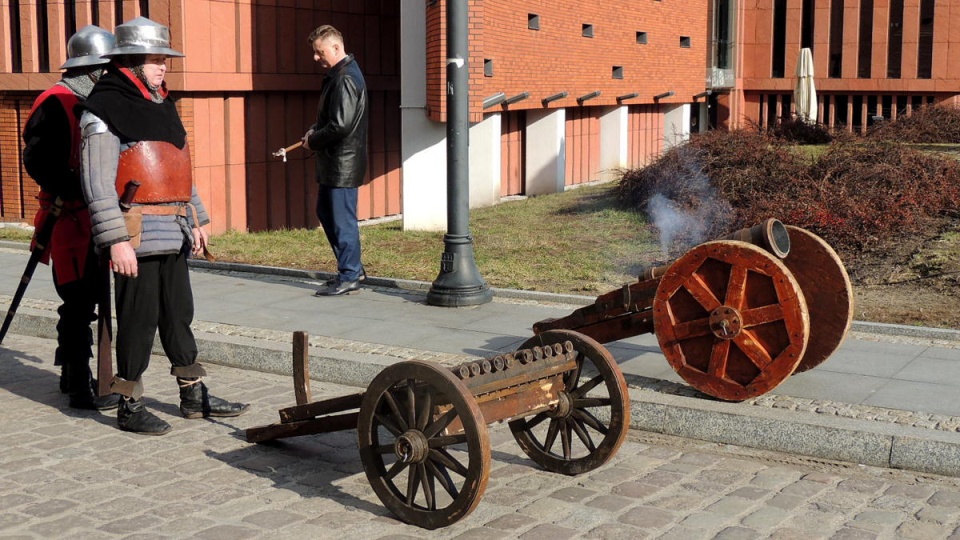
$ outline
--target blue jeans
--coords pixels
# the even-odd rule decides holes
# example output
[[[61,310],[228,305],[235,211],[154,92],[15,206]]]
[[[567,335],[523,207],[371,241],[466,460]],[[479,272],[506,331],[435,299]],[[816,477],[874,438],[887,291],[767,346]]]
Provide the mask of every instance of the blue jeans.
[[[337,260],[338,269],[338,276],[341,281],[354,281],[359,279],[362,274],[360,236],[356,210],[358,201],[358,188],[340,188],[325,186],[321,184],[319,188],[316,213],[330,245]]]

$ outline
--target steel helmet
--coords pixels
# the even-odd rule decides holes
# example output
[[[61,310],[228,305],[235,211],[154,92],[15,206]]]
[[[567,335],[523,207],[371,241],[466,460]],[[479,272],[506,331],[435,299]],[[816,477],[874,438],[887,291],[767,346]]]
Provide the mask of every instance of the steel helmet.
[[[156,54],[174,57],[183,57],[183,54],[170,48],[170,33],[167,27],[143,17],[138,17],[132,20],[120,25],[115,28],[116,43],[114,48],[102,56],[109,58],[124,55],[143,55]]]
[[[88,25],[76,32],[67,42],[67,50],[68,60],[59,69],[64,69],[105,64],[111,60],[102,56],[113,48],[116,42],[114,35],[96,25]]]

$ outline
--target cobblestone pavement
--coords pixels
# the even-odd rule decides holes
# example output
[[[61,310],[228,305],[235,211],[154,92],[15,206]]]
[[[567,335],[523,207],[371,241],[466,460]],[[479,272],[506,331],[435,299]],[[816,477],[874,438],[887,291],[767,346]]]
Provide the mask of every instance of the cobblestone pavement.
[[[357,452],[355,431],[296,438],[264,445],[246,443],[243,429],[276,421],[278,409],[295,404],[290,378],[208,364],[208,384],[217,396],[252,403],[252,411],[243,417],[215,421],[182,419],[178,414],[176,386],[162,357],[155,357],[144,379],[148,406],[173,425],[174,431],[163,437],[136,436],[116,430],[114,413],[72,411],[57,388],[58,369],[52,365],[54,341],[8,334],[0,354],[0,538],[189,538],[237,540],[247,538],[483,538],[562,539],[573,538],[777,539],[944,538],[960,540],[960,479],[800,458],[787,455],[634,432],[609,465],[575,478],[538,470],[522,453],[506,427],[491,428],[492,474],[485,494],[472,515],[445,529],[428,532],[397,522],[381,504],[366,481]],[[355,388],[313,383],[314,399],[356,392]]]

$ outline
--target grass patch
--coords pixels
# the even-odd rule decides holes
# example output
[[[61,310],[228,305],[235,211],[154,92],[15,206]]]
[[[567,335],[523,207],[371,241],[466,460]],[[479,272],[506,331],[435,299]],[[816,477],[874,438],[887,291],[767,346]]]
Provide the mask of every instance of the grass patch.
[[[565,193],[538,196],[471,211],[470,231],[473,236],[475,257],[481,274],[492,287],[593,295],[635,280],[639,268],[660,258],[659,248],[642,214],[618,207],[613,183],[576,189]],[[328,271],[335,271],[335,260],[321,230],[298,229],[255,233],[231,232],[213,237],[211,249],[221,261]],[[369,275],[426,281],[434,281],[439,273],[440,256],[443,251],[443,232],[404,232],[399,221],[361,227],[363,260]]]

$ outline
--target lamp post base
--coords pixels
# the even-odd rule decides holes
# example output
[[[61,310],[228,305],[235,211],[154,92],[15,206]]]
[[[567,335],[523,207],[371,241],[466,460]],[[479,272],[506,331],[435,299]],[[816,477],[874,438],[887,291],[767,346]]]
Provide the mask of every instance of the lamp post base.
[[[428,292],[426,300],[429,305],[444,307],[460,307],[480,305],[492,301],[493,292],[480,275],[475,263],[471,237],[444,235],[445,250],[441,255],[441,266],[440,273]]]

